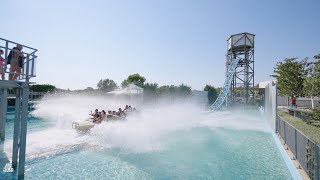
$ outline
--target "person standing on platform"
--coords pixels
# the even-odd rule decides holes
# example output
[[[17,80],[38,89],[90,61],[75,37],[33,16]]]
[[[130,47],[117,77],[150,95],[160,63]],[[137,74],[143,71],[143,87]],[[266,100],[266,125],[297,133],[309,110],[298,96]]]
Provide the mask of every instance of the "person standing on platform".
[[[23,50],[23,46],[19,44],[17,44],[10,52],[8,58],[8,63],[6,63],[11,65],[9,77],[9,80],[16,80],[21,73],[21,71],[23,64],[23,60],[26,58],[23,55],[22,48]]]

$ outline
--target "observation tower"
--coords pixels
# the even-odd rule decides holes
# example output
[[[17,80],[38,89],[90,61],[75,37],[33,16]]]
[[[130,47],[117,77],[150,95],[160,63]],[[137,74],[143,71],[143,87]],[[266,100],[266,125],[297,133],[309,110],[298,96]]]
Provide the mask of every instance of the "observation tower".
[[[215,101],[210,107],[214,110],[217,110],[223,107],[223,104],[225,104],[227,108],[231,106],[236,106],[237,104],[246,106],[251,103],[254,97],[254,40],[255,34],[246,33],[231,35],[227,42],[226,69],[226,79],[222,88],[219,95]]]
[[[227,53],[226,58],[227,74],[230,69],[228,68],[233,61],[237,59],[237,63],[234,70],[233,76],[233,80],[231,81],[231,85],[226,103],[227,106],[235,106],[236,104],[247,105],[251,103],[254,97],[254,41],[255,35],[250,33],[245,32],[239,34],[231,35],[227,41]]]
[[[0,147],[0,151],[3,151],[3,142],[5,139],[5,126],[7,114],[8,91],[13,92],[15,99],[14,124],[12,156],[11,166],[8,159],[2,159],[5,157],[0,157],[0,158],[8,163],[5,167],[9,164],[11,169],[15,171],[18,179],[24,179],[25,163],[26,145],[27,123],[28,112],[29,90],[30,79],[36,76],[36,66],[37,54],[36,56],[37,49],[15,42],[0,38],[0,51],[4,52],[1,56],[5,59],[2,70],[3,74],[0,81]]]

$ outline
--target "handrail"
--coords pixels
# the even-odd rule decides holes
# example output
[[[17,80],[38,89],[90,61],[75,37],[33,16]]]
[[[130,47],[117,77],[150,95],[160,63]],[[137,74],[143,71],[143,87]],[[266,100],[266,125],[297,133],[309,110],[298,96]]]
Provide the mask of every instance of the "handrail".
[[[8,79],[13,76],[17,76],[16,80],[24,80],[29,81],[29,79],[36,76],[35,70],[36,62],[38,56],[35,54],[38,50],[34,48],[20,44],[20,43],[15,42],[1,38],[0,37],[1,46],[0,44],[0,49],[2,49],[5,51],[4,56],[5,61],[3,69],[3,72],[9,76]],[[11,64],[10,63],[10,68],[8,67],[7,66],[9,53],[14,49],[12,48],[19,44],[23,46],[22,47],[28,52],[25,52],[21,51],[21,52],[25,58],[23,60],[21,70],[19,74],[16,70],[15,72],[11,72]],[[4,43],[5,45],[4,47],[3,45]]]
[[[34,51],[30,53],[27,53],[22,51],[21,53],[25,55],[29,55],[37,57],[34,53],[38,51]],[[0,44],[0,48],[7,49],[11,51],[12,50],[14,49],[12,48],[8,48],[10,47],[6,48],[5,46],[1,46]],[[26,46],[21,45],[24,47]],[[1,39],[1,38],[0,37],[0,39]],[[33,50],[33,49],[32,48],[32,50]]]
[[[282,116],[277,115],[278,118],[285,122],[290,126],[293,128],[307,139],[311,142],[315,144],[320,147],[320,144],[318,144],[309,137],[302,132],[298,129],[292,125],[292,124],[285,120],[283,119],[285,118],[280,117]]]
[[[19,44],[23,46],[24,47],[34,50],[34,52],[37,52],[38,50],[34,48],[28,46],[15,42],[1,38],[0,39],[1,40],[11,43],[15,44]]]

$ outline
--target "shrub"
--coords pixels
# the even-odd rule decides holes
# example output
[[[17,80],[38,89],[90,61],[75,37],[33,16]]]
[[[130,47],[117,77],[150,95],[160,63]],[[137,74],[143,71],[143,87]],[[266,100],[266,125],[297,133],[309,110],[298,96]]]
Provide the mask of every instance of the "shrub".
[[[314,109],[312,113],[309,114],[309,116],[310,120],[317,121],[319,121],[320,123],[320,107],[315,109]]]

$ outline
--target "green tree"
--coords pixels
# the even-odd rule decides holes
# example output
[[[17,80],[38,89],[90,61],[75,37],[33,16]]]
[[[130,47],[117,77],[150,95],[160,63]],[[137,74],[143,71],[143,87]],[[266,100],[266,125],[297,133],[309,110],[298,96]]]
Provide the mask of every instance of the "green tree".
[[[222,87],[217,87],[216,89],[217,91],[218,96],[219,95],[221,90],[222,90]]]
[[[143,88],[144,84],[144,83],[146,80],[146,78],[145,77],[140,75],[141,74],[136,73],[136,74],[129,75],[127,79],[124,80],[121,84],[122,88],[128,87],[127,86],[131,83],[133,83],[138,86]]]
[[[105,92],[109,92],[114,90],[118,87],[116,83],[113,80],[109,79],[102,79],[98,82],[97,87],[98,89]]]
[[[144,88],[144,92],[148,93],[155,94],[158,87],[158,84],[156,83],[147,83],[142,87]]]
[[[216,99],[217,99],[218,95],[217,89],[213,86],[207,84],[204,89],[204,91],[208,91],[208,98],[209,104],[213,104]]]
[[[50,92],[55,90],[56,88],[55,86],[48,84],[34,84],[36,85],[32,85],[29,87],[30,91],[37,92]]]
[[[157,94],[160,96],[172,99],[172,100],[176,98],[186,98],[193,94],[191,92],[191,87],[184,84],[182,84],[178,86],[172,85],[166,85],[162,86],[157,89]]]
[[[157,88],[158,88],[158,84],[156,83],[145,83],[143,88],[144,88],[143,94],[145,102],[146,101],[148,101],[155,100],[156,96]]]
[[[87,91],[94,91],[94,88],[90,87],[88,87],[84,90]]]
[[[304,89],[305,93],[307,96],[311,96],[312,108],[314,108],[314,104],[313,99],[314,96],[320,96],[320,54],[316,55],[313,57],[317,60],[315,62],[311,63],[311,64],[308,70],[308,75],[305,80],[303,86],[304,84]]]
[[[286,95],[292,98],[292,97],[297,96],[302,96],[304,95],[303,84],[307,74],[308,74],[308,68],[309,64],[306,58],[300,61],[297,60],[297,58],[287,58],[282,62],[278,62],[275,67],[274,70],[275,75],[271,75],[277,79],[277,85],[279,90],[279,94],[282,95]]]
[[[306,95],[311,96],[320,96],[320,54],[317,55],[313,57],[317,60],[315,62],[309,63],[311,64],[308,70],[309,70],[308,75],[304,83],[304,89],[306,93]]]
[[[311,110],[313,111],[308,115],[310,120],[313,121],[319,121],[320,123],[320,107],[316,108]]]
[[[173,85],[164,85],[160,87],[157,89],[157,92],[160,97],[161,96],[168,96],[166,97],[174,96],[175,91],[176,87]]]
[[[185,98],[189,97],[192,93],[190,92],[192,91],[190,86],[188,86],[182,83],[182,84],[177,87],[176,86],[176,90],[175,92],[178,97]]]

